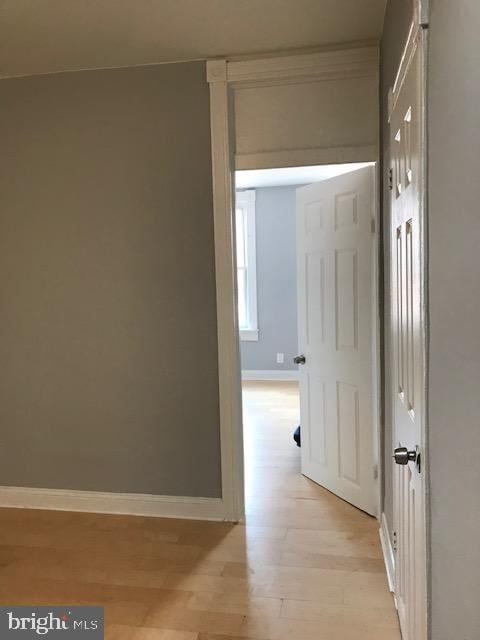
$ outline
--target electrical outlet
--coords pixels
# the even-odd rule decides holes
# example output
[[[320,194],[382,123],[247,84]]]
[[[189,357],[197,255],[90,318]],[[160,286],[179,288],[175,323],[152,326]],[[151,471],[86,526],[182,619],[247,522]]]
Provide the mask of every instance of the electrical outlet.
[[[284,353],[277,353],[276,358],[277,365],[278,364],[283,364],[284,362]]]

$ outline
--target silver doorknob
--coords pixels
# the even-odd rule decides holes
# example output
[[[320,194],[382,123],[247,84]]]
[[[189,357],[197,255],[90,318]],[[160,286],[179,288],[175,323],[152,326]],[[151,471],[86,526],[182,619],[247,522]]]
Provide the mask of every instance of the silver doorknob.
[[[296,364],[305,364],[306,360],[305,356],[302,354],[300,355],[298,355],[293,358],[293,362]]]
[[[394,450],[393,457],[396,463],[400,465],[406,465],[410,462],[416,462],[420,471],[420,455],[418,449],[409,451],[406,447],[399,447]]]

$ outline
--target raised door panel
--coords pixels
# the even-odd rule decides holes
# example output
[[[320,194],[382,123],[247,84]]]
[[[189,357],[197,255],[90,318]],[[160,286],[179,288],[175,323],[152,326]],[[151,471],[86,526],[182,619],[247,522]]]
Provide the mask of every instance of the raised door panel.
[[[305,331],[306,343],[308,347],[319,346],[325,344],[325,257],[322,251],[313,251],[306,254],[305,259],[305,288],[306,320]]]
[[[312,465],[317,463],[326,466],[328,462],[326,421],[327,419],[327,389],[325,380],[319,376],[309,372],[306,377],[308,412],[308,418],[306,424],[306,434],[308,441],[309,463]]]
[[[334,215],[335,219],[335,230],[355,230],[358,225],[358,196],[356,192],[351,193],[343,193],[335,195],[335,211]]]
[[[339,476],[344,479],[359,486],[360,472],[360,428],[359,389],[354,385],[343,382],[337,382],[337,405],[338,427],[338,460]]]
[[[340,249],[335,251],[335,279],[334,286],[335,308],[335,326],[336,346],[337,350],[355,350],[358,346],[358,254],[357,249]]]

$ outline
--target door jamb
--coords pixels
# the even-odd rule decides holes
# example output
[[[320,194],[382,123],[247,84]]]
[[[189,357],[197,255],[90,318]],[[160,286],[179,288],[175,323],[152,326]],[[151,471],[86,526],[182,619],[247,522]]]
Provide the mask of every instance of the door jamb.
[[[272,82],[286,84],[336,78],[372,75],[378,78],[378,46],[371,45],[346,49],[318,51],[320,52],[230,62],[225,59],[207,60],[207,78],[210,88],[211,133],[217,317],[220,430],[222,497],[225,521],[240,522],[245,518],[244,490],[242,399],[241,390],[241,373],[237,308],[237,292],[235,256],[235,229],[233,224],[235,155],[234,134],[233,91],[235,87],[265,86]],[[305,162],[304,164],[338,163],[352,161],[342,156],[342,148],[325,150],[320,162]],[[294,150],[292,166],[302,164],[301,160],[309,150]],[[374,318],[376,332],[374,338],[375,348],[378,344],[378,310]],[[378,221],[378,199],[373,198],[373,217]],[[380,385],[376,354],[374,384]],[[374,292],[378,308],[378,286]],[[363,160],[368,163],[374,158],[370,155]],[[378,149],[374,157],[378,168]],[[378,441],[379,427],[377,418],[376,433]],[[361,153],[366,150],[371,154],[372,147],[364,148]],[[286,164],[285,152],[280,152]],[[375,269],[379,269],[377,254]],[[375,398],[375,411],[379,401]],[[378,223],[376,233],[378,245]],[[381,392],[375,387],[376,394]]]

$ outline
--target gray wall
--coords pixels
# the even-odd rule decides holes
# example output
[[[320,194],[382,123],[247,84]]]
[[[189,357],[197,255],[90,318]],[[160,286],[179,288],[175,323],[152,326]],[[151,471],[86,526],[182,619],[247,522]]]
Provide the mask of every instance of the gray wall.
[[[199,496],[221,495],[213,227],[208,87],[203,62],[126,69],[80,72],[0,81],[1,197],[0,222],[0,484],[38,487]]]
[[[480,294],[480,224],[478,175],[480,80],[480,51],[478,33],[480,22],[480,3],[476,0],[433,0],[431,12],[428,91],[429,161],[429,277],[430,315],[429,417],[431,506],[431,607],[433,640],[477,640],[480,636],[480,552],[478,537],[480,529]]]
[[[381,194],[383,243],[385,250],[381,255],[380,274],[383,267],[384,279],[380,284],[380,298],[384,306],[384,322],[381,333],[384,349],[384,358],[381,371],[384,393],[382,422],[384,426],[383,435],[384,456],[383,481],[383,508],[391,536],[393,532],[393,466],[391,461],[392,449],[392,420],[388,396],[391,383],[388,364],[391,356],[388,332],[383,329],[388,326],[390,311],[389,305],[390,295],[390,284],[389,280],[390,266],[388,259],[390,194],[387,182],[387,172],[390,165],[389,154],[388,93],[394,82],[412,18],[412,2],[408,0],[389,0],[387,4],[381,46],[380,99],[380,122],[382,190]]]
[[[292,361],[297,352],[298,343],[297,332],[296,263],[296,187],[283,187],[261,188],[256,190],[256,238],[257,260],[257,293],[259,336],[258,342],[241,342],[242,370],[292,370],[297,368]],[[284,364],[276,364],[277,351],[285,354]]]

